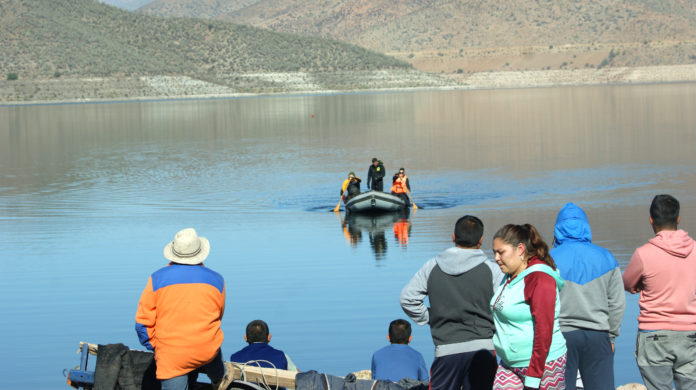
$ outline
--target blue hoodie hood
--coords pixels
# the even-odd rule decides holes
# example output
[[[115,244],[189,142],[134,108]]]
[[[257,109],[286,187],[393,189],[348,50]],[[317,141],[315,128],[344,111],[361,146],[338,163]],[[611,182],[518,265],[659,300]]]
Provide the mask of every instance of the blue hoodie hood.
[[[582,285],[590,282],[602,276],[608,272],[618,267],[618,263],[612,254],[607,250],[591,243],[591,230],[586,214],[581,208],[572,203],[567,203],[558,214],[554,232],[554,248],[550,252],[563,279]]]
[[[560,211],[557,217],[554,233],[554,241],[556,246],[560,245],[567,241],[591,242],[592,238],[590,226],[585,212],[579,207],[572,203],[567,203]]]

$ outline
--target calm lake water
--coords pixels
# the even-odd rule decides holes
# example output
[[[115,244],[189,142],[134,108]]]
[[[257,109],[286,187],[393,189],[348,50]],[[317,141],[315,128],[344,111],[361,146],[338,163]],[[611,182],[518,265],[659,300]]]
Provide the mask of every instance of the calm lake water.
[[[624,268],[634,249],[652,237],[647,208],[655,193],[673,193],[682,203],[682,228],[696,233],[696,84],[638,86],[267,97],[216,100],[0,107],[0,231],[3,235],[0,262],[0,331],[3,341],[0,388],[66,389],[62,370],[78,365],[77,342],[118,343],[140,349],[133,325],[138,299],[150,273],[167,264],[161,250],[179,228],[194,227],[212,242],[207,265],[226,278],[227,307],[223,324],[225,357],[243,346],[244,327],[257,317],[269,322],[275,347],[285,350],[302,371],[312,369],[337,375],[370,368],[371,353],[385,345],[389,321],[405,317],[398,303],[400,290],[425,261],[449,246],[454,221],[464,214],[478,215],[486,226],[484,249],[490,254],[492,233],[505,223],[533,223],[550,242],[557,211],[570,200],[587,210],[595,242],[611,250]],[[392,219],[346,221],[330,211],[338,200],[339,185],[350,170],[365,178],[372,156],[382,158],[389,174],[404,166],[412,183],[414,200],[421,208],[406,221],[409,240],[396,238]],[[617,340],[616,383],[641,382],[633,355],[637,323],[637,298],[630,295],[621,335]],[[434,350],[428,327],[414,326],[414,345],[431,364]]]

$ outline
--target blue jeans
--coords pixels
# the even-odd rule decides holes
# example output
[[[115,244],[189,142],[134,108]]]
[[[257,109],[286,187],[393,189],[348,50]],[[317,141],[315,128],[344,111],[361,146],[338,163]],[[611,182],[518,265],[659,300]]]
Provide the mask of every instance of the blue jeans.
[[[218,352],[214,359],[209,363],[186,374],[161,381],[161,390],[187,390],[196,382],[199,372],[205,372],[213,383],[220,382],[225,374],[225,368],[223,363],[221,350],[218,350]]]
[[[575,390],[577,373],[579,369],[584,388],[590,390],[614,390],[614,354],[611,348],[611,342],[607,331],[583,330],[576,330],[568,332],[563,332],[567,347],[567,358],[565,375],[566,381],[566,390]]]

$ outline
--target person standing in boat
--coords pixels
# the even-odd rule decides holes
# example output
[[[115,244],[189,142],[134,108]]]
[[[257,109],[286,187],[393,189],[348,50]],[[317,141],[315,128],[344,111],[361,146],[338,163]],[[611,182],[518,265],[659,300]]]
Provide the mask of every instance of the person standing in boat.
[[[141,344],[154,352],[156,364],[156,377],[161,380],[162,390],[187,390],[190,384],[195,383],[199,370],[204,370],[216,388],[223,386],[225,374],[221,349],[224,336],[220,327],[225,305],[225,286],[223,277],[202,264],[209,254],[210,246],[209,241],[203,237],[199,237],[192,227],[180,231],[175,235],[174,240],[164,247],[164,257],[170,261],[169,265],[153,273],[149,278],[146,286],[140,298],[135,319],[135,328]]]
[[[376,157],[372,159],[372,163],[368,169],[368,178],[367,184],[368,190],[371,189],[377,191],[383,191],[383,179],[385,175],[385,169],[383,163]]]
[[[391,194],[397,196],[402,199],[406,207],[410,207],[410,200],[408,194],[410,190],[408,179],[403,171],[399,171],[394,175],[393,179],[393,183],[391,189]]]
[[[493,318],[489,306],[493,293],[505,276],[496,264],[488,259],[480,248],[484,229],[482,221],[475,216],[465,215],[457,221],[452,236],[455,246],[446,250],[425,263],[403,289],[400,298],[401,308],[418,325],[429,324],[435,348],[435,358],[431,367],[430,390],[468,390],[491,389],[497,366],[492,338],[494,334]],[[430,304],[429,308],[423,303],[427,296]]]
[[[536,228],[529,224],[521,225],[508,224],[495,233],[493,241],[493,250],[496,262],[507,276],[505,283],[499,287],[490,302],[490,306],[495,324],[495,333],[493,340],[497,355],[501,360],[496,374],[493,390],[521,390],[525,389],[558,390],[565,390],[566,344],[559,325],[560,305],[559,293],[565,284],[557,270],[553,259],[549,254],[548,246],[542,239]]]

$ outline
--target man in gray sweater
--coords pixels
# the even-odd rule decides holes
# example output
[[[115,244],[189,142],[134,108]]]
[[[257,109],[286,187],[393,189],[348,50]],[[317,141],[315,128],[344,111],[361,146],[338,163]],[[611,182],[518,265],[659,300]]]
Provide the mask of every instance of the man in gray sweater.
[[[480,249],[483,235],[483,224],[479,218],[467,215],[457,220],[452,238],[455,245],[424,264],[402,291],[400,301],[403,310],[415,323],[422,325],[429,324],[435,348],[435,357],[431,369],[431,390],[453,390],[488,389],[492,388],[497,366],[492,339],[495,330],[489,301],[505,276],[496,263],[488,260],[484,252]],[[424,305],[425,296],[429,297],[430,309]]]

